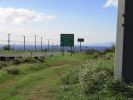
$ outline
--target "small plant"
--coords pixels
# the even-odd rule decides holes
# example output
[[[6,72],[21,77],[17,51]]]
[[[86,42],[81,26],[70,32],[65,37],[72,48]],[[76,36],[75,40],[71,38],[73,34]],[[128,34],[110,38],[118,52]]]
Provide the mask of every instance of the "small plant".
[[[8,74],[15,75],[16,75],[20,74],[20,70],[19,69],[15,67],[10,67],[12,68],[7,68],[6,70]]]
[[[75,84],[79,83],[79,70],[73,70],[67,73],[63,76],[61,78],[61,82],[64,84],[68,85]]]

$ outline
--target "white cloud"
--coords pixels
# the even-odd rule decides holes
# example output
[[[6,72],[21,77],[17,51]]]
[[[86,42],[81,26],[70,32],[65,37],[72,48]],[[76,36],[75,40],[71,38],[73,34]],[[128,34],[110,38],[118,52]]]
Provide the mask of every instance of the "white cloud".
[[[107,1],[103,6],[104,8],[109,7],[113,7],[111,6],[116,7],[118,6],[118,0],[107,0]]]
[[[6,8],[0,7],[0,23],[6,23],[17,24],[21,24],[31,22],[33,22],[47,20],[52,20],[56,18],[56,16],[50,15],[46,15],[43,13],[32,10],[17,8],[19,9],[13,8]]]

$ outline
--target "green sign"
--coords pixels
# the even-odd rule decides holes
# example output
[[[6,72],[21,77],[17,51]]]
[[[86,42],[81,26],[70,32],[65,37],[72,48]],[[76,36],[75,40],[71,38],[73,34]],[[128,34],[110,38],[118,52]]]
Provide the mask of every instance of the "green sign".
[[[60,43],[62,47],[73,47],[74,45],[74,34],[61,34],[61,43]]]

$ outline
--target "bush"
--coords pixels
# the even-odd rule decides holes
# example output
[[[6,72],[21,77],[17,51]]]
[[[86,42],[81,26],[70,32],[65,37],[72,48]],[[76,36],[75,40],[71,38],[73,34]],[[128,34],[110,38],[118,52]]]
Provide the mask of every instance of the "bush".
[[[133,84],[128,84],[121,81],[113,80],[115,79],[111,79],[106,83],[107,85],[106,90],[109,91],[114,95],[122,95],[126,97],[131,98],[133,97]]]
[[[100,51],[93,49],[88,49],[90,50],[86,50],[86,54],[94,54]]]
[[[96,52],[92,57],[95,59],[97,59],[99,56],[98,52],[97,54]]]
[[[105,68],[98,68],[100,67],[94,68],[92,65],[92,68],[88,68],[84,69],[81,73],[80,79],[80,83],[83,93],[87,95],[90,94],[96,93],[102,90],[104,86],[104,85],[108,79],[110,76],[111,78],[112,73],[109,73],[112,71],[110,71]]]
[[[26,63],[36,63],[37,62],[35,58],[29,57],[25,58],[24,58],[23,62]]]
[[[23,59],[21,58],[15,58],[14,63],[14,64],[18,65],[23,63]]]
[[[20,74],[20,70],[19,69],[15,67],[11,67],[11,68],[6,69],[7,73],[12,75],[16,75]]]
[[[1,69],[7,66],[8,65],[4,62],[0,62],[0,69]]]
[[[44,63],[45,59],[46,58],[42,57],[37,59],[40,63]]]
[[[67,73],[63,76],[61,78],[61,82],[64,84],[68,85],[75,84],[79,83],[79,70],[73,70]]]
[[[105,58],[108,60],[110,60],[114,57],[112,53],[107,53],[109,54],[106,54]]]
[[[108,48],[103,51],[107,53],[111,52],[115,52],[115,46],[110,47],[112,48]]]
[[[11,50],[11,45],[7,45],[3,46],[3,49],[6,50]]]

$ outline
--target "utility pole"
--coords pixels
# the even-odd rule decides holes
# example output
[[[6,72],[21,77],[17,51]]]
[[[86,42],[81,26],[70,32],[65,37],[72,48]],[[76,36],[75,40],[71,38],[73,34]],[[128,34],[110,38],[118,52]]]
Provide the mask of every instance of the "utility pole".
[[[15,52],[15,41],[13,44],[13,49]]]
[[[82,46],[81,45],[83,41],[84,43],[84,38],[78,38],[78,40],[76,41],[80,42],[80,53],[82,50]]]
[[[133,5],[132,7],[133,3],[133,0],[117,0],[119,1],[118,6],[118,14],[117,35],[116,50],[116,54],[115,69],[114,67],[115,71],[114,73],[115,79],[126,82],[127,83],[133,83],[133,33],[132,35],[133,31],[133,11],[132,13]]]
[[[52,53],[54,50],[54,43],[52,41]]]
[[[36,39],[37,35],[35,35],[35,52],[37,48],[36,47]]]
[[[42,36],[41,39],[41,52],[42,50],[42,43],[43,45],[42,40]]]
[[[49,50],[49,42],[50,40],[48,38],[48,52]]]
[[[24,52],[25,50],[25,40],[26,36],[23,36],[24,40]]]
[[[8,35],[8,48],[10,51],[10,32]]]
[[[81,51],[81,41],[80,43],[80,53]]]

